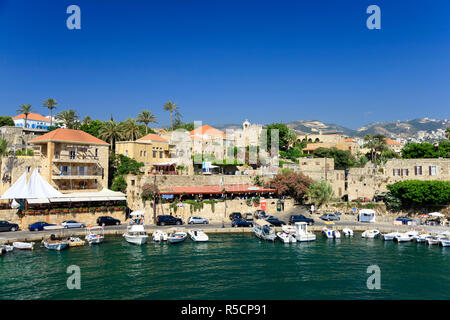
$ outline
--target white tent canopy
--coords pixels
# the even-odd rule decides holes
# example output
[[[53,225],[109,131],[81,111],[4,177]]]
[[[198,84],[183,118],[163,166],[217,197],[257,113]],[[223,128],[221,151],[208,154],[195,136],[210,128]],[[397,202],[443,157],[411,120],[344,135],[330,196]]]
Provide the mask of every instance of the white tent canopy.
[[[0,198],[1,199],[22,199],[26,198],[27,192],[27,181],[26,183],[27,176],[25,171],[19,178]]]
[[[62,193],[58,191],[53,187],[49,183],[43,179],[35,168],[31,175],[30,179],[28,183],[28,188],[27,199],[49,198],[62,196]]]
[[[441,213],[437,212],[436,212],[429,213],[429,216],[442,217],[446,216],[445,215]]]

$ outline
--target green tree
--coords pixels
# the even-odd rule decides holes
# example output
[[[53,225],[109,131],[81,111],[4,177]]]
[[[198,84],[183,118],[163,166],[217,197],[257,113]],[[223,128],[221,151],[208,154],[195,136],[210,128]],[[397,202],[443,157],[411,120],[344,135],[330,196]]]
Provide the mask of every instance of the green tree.
[[[86,132],[95,137],[100,138],[100,130],[103,124],[104,123],[100,120],[92,120],[88,122],[87,122],[83,120],[83,122],[80,127],[80,130]]]
[[[7,141],[3,139],[0,139],[0,163],[1,161],[1,156],[5,155],[7,152]]]
[[[260,141],[263,143],[266,143],[268,149],[270,152],[272,145],[272,132],[276,132],[278,130],[279,147],[279,151],[286,151],[293,142],[295,133],[283,123],[276,123],[265,126],[266,132],[263,131]]]
[[[54,109],[55,109],[58,104],[55,99],[49,98],[44,101],[43,106],[49,109],[50,113],[50,126],[53,126],[53,120],[52,113]]]
[[[426,142],[422,143],[407,143],[403,148],[401,152],[402,154],[402,158],[407,159],[430,158],[439,158],[437,157],[450,158],[450,141],[442,141],[437,145]]]
[[[0,116],[0,127],[7,126],[15,126],[14,119],[13,121],[12,117],[8,116]]]
[[[377,163],[377,153],[380,153],[387,150],[386,141],[386,137],[383,135],[378,134],[373,136],[369,134],[368,134],[363,138],[366,142],[364,146],[370,149],[371,157],[373,163]]]
[[[314,150],[314,157],[321,158],[334,158],[334,163],[335,169],[342,170],[347,169],[355,165],[356,161],[354,157],[349,150],[341,150],[335,147],[329,148],[325,148],[321,147]]]
[[[79,116],[77,112],[76,111],[72,109],[67,109],[69,110],[64,110],[58,113],[56,117],[57,120],[62,121],[66,128],[71,129],[77,129],[79,126],[78,120]]]
[[[178,107],[174,102],[170,101],[169,101],[164,104],[163,109],[170,112],[171,130],[173,131],[174,128],[172,116],[173,114],[173,112],[177,111]]]
[[[22,104],[17,111],[17,114],[24,114],[25,116],[24,128],[27,128],[27,124],[28,116],[31,112],[31,105],[29,104]]]
[[[320,207],[321,206],[329,202],[332,198],[334,194],[333,190],[331,185],[324,181],[321,181],[317,182],[312,182],[307,192],[307,197],[317,205]]]
[[[142,131],[141,133],[140,127],[136,122],[136,120],[132,118],[128,118],[128,119],[120,124],[121,129],[123,138],[126,139],[133,141],[141,137],[142,135]]]
[[[92,120],[90,116],[88,115],[87,115],[83,118],[82,123],[83,124],[89,125]]]
[[[123,133],[122,129],[116,122],[112,121],[107,121],[102,123],[102,125],[99,130],[99,138],[104,140],[110,143],[110,147],[113,152],[115,153],[115,142],[123,139]]]
[[[148,110],[143,110],[137,117],[137,122],[144,123],[146,128],[146,132],[144,133],[148,134],[148,124],[151,123],[157,123],[157,120],[155,116]]]
[[[387,188],[394,197],[400,200],[404,208],[421,206],[432,205],[446,205],[450,204],[450,181],[445,181],[431,180],[427,181],[419,180],[404,180],[406,181],[401,181],[388,185]]]
[[[174,130],[181,129],[183,129],[187,131],[191,131],[195,129],[194,123],[179,123],[174,126]]]
[[[447,127],[446,130],[445,134],[446,138],[450,140],[450,127]]]
[[[114,178],[111,186],[111,190],[115,191],[126,192],[127,184],[126,180],[125,180],[124,176],[120,175],[119,175],[115,177]]]

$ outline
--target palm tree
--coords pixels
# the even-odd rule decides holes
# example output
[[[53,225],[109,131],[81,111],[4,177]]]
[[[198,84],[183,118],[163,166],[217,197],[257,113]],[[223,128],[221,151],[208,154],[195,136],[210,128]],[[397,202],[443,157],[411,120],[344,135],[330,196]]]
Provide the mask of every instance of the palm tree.
[[[120,127],[122,131],[122,135],[124,139],[127,139],[133,141],[141,137],[142,135],[140,128],[140,125],[137,124],[136,120],[132,118],[128,118],[128,119],[120,124]]]
[[[63,122],[67,129],[74,129],[79,126],[77,125],[79,116],[75,110],[71,109],[67,110],[64,110],[58,113],[59,114],[55,118]]]
[[[44,101],[43,106],[48,108],[50,111],[50,120],[51,124],[49,125],[51,126],[53,125],[52,110],[55,109],[58,104],[55,99],[49,98]]]
[[[371,152],[371,156],[373,163],[376,163],[376,160],[377,152],[381,152],[386,150],[387,149],[386,144],[386,138],[385,136],[380,134],[372,136],[373,135],[367,134],[366,134],[364,138],[365,142],[366,141],[365,147],[370,148]]]
[[[173,112],[178,110],[178,106],[176,106],[176,104],[171,101],[168,101],[163,107],[164,110],[170,112],[171,126],[172,132],[173,130],[173,123],[172,116]]]
[[[88,114],[87,117],[86,115],[82,121],[83,124],[89,125],[89,124],[92,120],[90,116]]]
[[[30,104],[24,105],[26,104],[22,104],[17,111],[18,114],[23,114],[25,115],[25,119],[24,128],[28,127],[27,126],[27,121],[29,113],[31,113],[31,106]]]
[[[105,121],[107,122],[103,122],[99,130],[99,138],[109,142],[111,148],[114,153],[115,151],[115,141],[123,139],[123,133],[122,129],[116,122],[112,121]]]
[[[150,111],[146,110],[143,110],[137,117],[137,122],[140,122],[145,124],[146,128],[146,135],[148,132],[148,124],[151,123],[157,123],[157,119],[156,118]]]

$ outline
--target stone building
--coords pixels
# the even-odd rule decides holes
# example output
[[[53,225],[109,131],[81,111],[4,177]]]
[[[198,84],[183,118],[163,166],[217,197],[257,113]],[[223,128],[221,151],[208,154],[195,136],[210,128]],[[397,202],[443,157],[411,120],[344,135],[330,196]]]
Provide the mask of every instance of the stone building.
[[[79,130],[65,129],[57,129],[48,133],[38,137],[29,142],[34,154],[31,156],[17,156],[11,155],[2,158],[1,170],[2,182],[0,190],[3,192],[8,188],[18,179],[23,172],[32,172],[34,168],[38,168],[41,175],[53,186],[61,192],[86,191],[95,191],[107,188],[108,180],[108,165],[109,151],[107,143],[94,137],[87,133]]]
[[[361,147],[359,143],[354,139],[335,134],[325,135],[320,134],[318,135],[305,135],[297,136],[297,141],[308,142],[307,146],[301,151],[306,154],[313,154],[317,148],[336,148],[345,151],[349,151],[355,155],[359,152],[361,152]]]

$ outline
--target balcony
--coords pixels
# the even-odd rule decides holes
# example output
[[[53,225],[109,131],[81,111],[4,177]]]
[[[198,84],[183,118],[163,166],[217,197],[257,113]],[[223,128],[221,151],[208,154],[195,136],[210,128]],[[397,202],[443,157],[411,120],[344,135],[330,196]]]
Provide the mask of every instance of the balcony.
[[[85,173],[79,172],[70,173],[66,172],[62,172],[52,171],[52,179],[55,180],[77,180],[75,179],[82,180],[102,179],[102,174],[100,171],[88,170],[88,172],[83,172]]]
[[[89,155],[83,156],[58,155],[60,156],[54,155],[56,156],[52,159],[53,163],[98,163],[99,161],[99,157]]]

